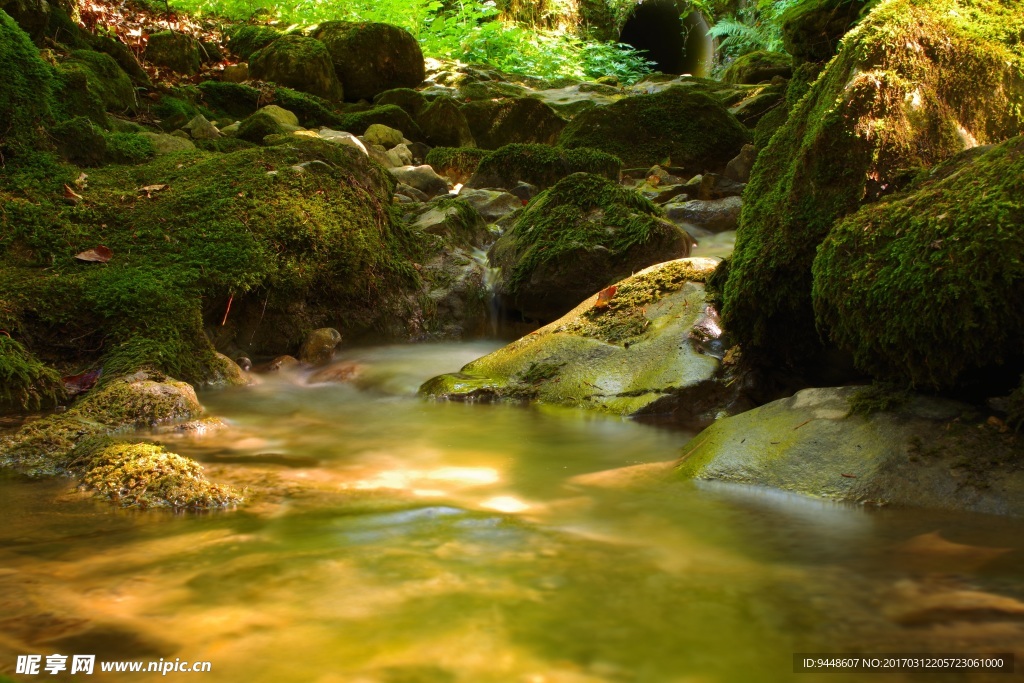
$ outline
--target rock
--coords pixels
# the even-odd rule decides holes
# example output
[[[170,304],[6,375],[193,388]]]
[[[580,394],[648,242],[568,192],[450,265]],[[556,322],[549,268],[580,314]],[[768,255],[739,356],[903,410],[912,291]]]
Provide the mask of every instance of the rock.
[[[375,124],[369,126],[363,136],[368,142],[381,145],[386,149],[391,149],[403,143],[404,137],[401,131],[389,127],[382,124]]]
[[[279,122],[270,112],[265,111],[266,106],[241,122],[236,132],[235,137],[257,144],[263,144],[264,140],[270,136],[282,135],[287,132],[286,127]]]
[[[87,118],[79,116],[50,127],[49,133],[56,145],[58,151],[63,158],[81,166],[98,166],[109,161],[108,144],[104,131]]]
[[[359,378],[363,370],[363,366],[355,362],[345,362],[343,363],[336,363],[315,372],[308,379],[307,384],[324,384],[349,383]]]
[[[481,159],[475,173],[465,185],[470,188],[494,188],[509,189],[523,182],[545,189],[571,174],[583,172],[598,175],[618,182],[621,164],[618,158],[594,149],[563,149],[537,144],[513,144],[492,152]]]
[[[684,449],[679,471],[681,477],[752,484],[838,500],[884,505],[898,505],[1024,516],[1024,473],[1014,467],[1014,447],[1006,437],[962,422],[971,411],[968,406],[943,399],[916,397],[900,408],[892,408],[866,416],[850,414],[861,387],[806,389],[790,398],[779,400],[742,414],[720,420],[696,436]]]
[[[519,182],[509,190],[509,193],[517,197],[525,204],[531,200],[540,192],[540,188],[534,185],[524,182]]]
[[[425,158],[424,162],[434,168],[436,172],[445,177],[453,184],[465,184],[475,171],[483,157],[489,153],[484,149],[472,148],[435,147],[429,151]]]
[[[600,176],[578,173],[563,179],[532,201],[511,229],[496,242],[490,253],[491,264],[501,269],[496,290],[504,307],[521,312],[527,318],[546,322],[558,318],[584,298],[619,279],[650,265],[688,255],[694,242],[687,233],[661,217],[657,207],[637,193]]]
[[[461,101],[488,100],[510,98],[518,98],[527,96],[529,90],[523,86],[517,84],[500,81],[473,81],[464,83],[458,88],[457,98]]]
[[[520,143],[555,144],[567,123],[549,106],[540,100],[526,97],[512,99],[479,101],[463,105],[461,109],[473,138],[479,147],[494,150],[509,144]]]
[[[617,156],[628,167],[648,167],[654,164],[666,164],[683,168],[695,173],[723,168],[749,140],[749,134],[741,123],[717,100],[706,94],[681,86],[676,86],[659,93],[629,97],[608,106],[590,109],[577,116],[563,131],[557,144],[567,148],[590,147]]]
[[[329,142],[336,144],[343,144],[355,148],[368,155],[369,151],[363,142],[356,136],[347,132],[323,128],[318,133],[318,137]]]
[[[178,129],[180,130],[171,131],[170,136],[178,138],[185,140],[191,140],[192,138],[190,134],[187,131]]]
[[[742,206],[742,200],[738,197],[728,197],[723,199],[713,200],[687,200],[680,203],[669,203],[664,206],[665,217],[684,228],[689,225],[697,227],[714,233],[732,230],[736,230]]]
[[[333,359],[336,347],[342,342],[342,336],[335,328],[323,328],[312,331],[307,337],[300,349],[298,358],[303,363],[315,366],[325,365]]]
[[[387,151],[393,162],[392,167],[414,165],[414,156],[408,145],[404,144],[400,144]]]
[[[423,165],[419,166],[404,166],[388,170],[401,183],[411,186],[431,197],[448,194],[449,190],[447,182],[433,171],[430,166]]]
[[[929,168],[967,148],[1003,140],[1024,132],[1024,110],[1016,106],[1020,98],[1004,86],[1024,69],[1024,55],[997,37],[1008,35],[1006,26],[1024,23],[1024,5],[1010,11],[987,6],[968,17],[954,12],[950,0],[896,0],[876,6],[847,39],[758,157],[746,189],[740,229],[724,293],[723,319],[750,362],[803,364],[821,350],[812,307],[811,268],[819,247],[838,220],[906,184],[913,174],[907,170]],[[970,63],[971,69],[959,69],[950,65]],[[896,46],[889,41],[892,35],[902,36]]]
[[[106,54],[89,50],[73,50],[66,61],[61,64],[64,71],[77,71],[83,75],[88,84],[89,92],[97,97],[106,111],[122,113],[134,113],[138,107],[135,88],[129,76],[124,72],[113,58]]]
[[[745,185],[731,180],[723,175],[711,173],[703,173],[699,178],[699,183],[697,186],[697,198],[703,200],[715,200],[730,197],[740,197],[745,189]],[[695,179],[691,179],[691,184]]]
[[[746,128],[755,129],[762,118],[778,108],[784,105],[786,88],[785,82],[776,85],[764,86],[728,109]]]
[[[793,59],[790,54],[760,50],[745,54],[736,58],[722,74],[722,80],[728,83],[745,84],[756,84],[772,81],[777,75],[787,79],[791,77],[793,72]]]
[[[616,87],[592,83],[570,85],[560,88],[549,88],[536,91],[530,95],[544,102],[562,116],[570,120],[584,111],[599,106],[606,106],[627,96],[622,90]]]
[[[419,113],[416,120],[427,140],[432,146],[453,147],[475,147],[476,144],[465,116],[460,108],[451,98],[442,96],[437,98]]]
[[[356,111],[340,116],[335,127],[360,135],[364,134],[373,124],[381,124],[394,129],[402,131],[408,137],[419,140],[423,139],[424,134],[419,127],[403,109],[394,105],[384,105]]]
[[[194,143],[187,139],[167,134],[146,132],[138,134],[142,137],[148,140],[152,145],[155,155],[160,156],[185,151],[196,150]]]
[[[812,268],[812,297],[817,327],[842,349],[852,353],[858,368],[879,378],[910,385],[946,389],[989,383],[989,394],[1007,391],[1006,378],[1018,377],[1017,362],[1021,357],[1020,339],[1024,336],[1024,311],[1020,305],[1024,278],[1024,254],[1015,217],[1024,214],[1024,135],[992,148],[975,148],[939,166],[904,193],[890,196],[835,223],[818,249]]]
[[[196,115],[185,127],[193,139],[200,140],[211,140],[221,137],[221,132],[202,115]]]
[[[842,38],[857,22],[866,4],[866,0],[817,0],[813,2],[801,3],[793,6],[781,16],[783,40],[787,52],[795,57],[796,61],[824,62],[833,56]]]
[[[384,92],[376,96],[373,101],[375,105],[393,105],[398,106],[404,110],[413,118],[417,117],[422,110],[427,107],[428,102],[421,92],[410,88],[396,88]]]
[[[204,383],[206,387],[220,388],[234,386],[245,386],[251,384],[251,379],[246,375],[246,371],[251,367],[251,362],[246,359],[239,359],[248,361],[248,368],[242,367],[241,363],[237,363],[221,353],[217,353],[215,362],[210,375]]]
[[[193,75],[199,72],[201,65],[200,46],[198,41],[188,34],[170,31],[163,31],[148,35],[145,56],[147,61],[159,67],[165,67],[182,74]]]
[[[314,38],[294,34],[281,37],[250,56],[249,67],[252,78],[271,82],[332,101],[340,101],[343,97],[343,87],[336,74],[331,55],[324,44]]]
[[[251,55],[269,45],[283,35],[280,31],[270,26],[255,24],[239,24],[230,29],[227,35],[227,48],[242,60],[249,60]]]
[[[275,358],[268,362],[262,364],[256,367],[255,371],[263,374],[294,371],[301,366],[300,361],[292,356],[288,355],[283,355]]]
[[[314,37],[324,43],[331,54],[337,74],[345,89],[345,95],[350,101],[372,100],[376,95],[395,88],[414,88],[422,82],[425,76],[424,60],[418,41],[407,31],[399,27],[381,23],[355,23],[331,21],[321,23]]]
[[[481,189],[464,189],[458,196],[474,208],[486,222],[493,223],[504,216],[522,208],[523,202],[519,197],[505,192]]]
[[[400,182],[396,187],[396,195],[402,195],[414,202],[427,202],[431,199],[427,194],[409,185]]]
[[[459,246],[477,248],[482,248],[492,240],[491,235],[483,218],[471,204],[461,198],[446,198],[428,203],[410,217],[410,226],[417,231],[443,237],[447,246]]]
[[[228,65],[224,67],[221,77],[223,81],[233,83],[242,83],[250,79],[248,63],[240,63],[238,64]]]
[[[701,353],[690,339],[691,333],[706,317],[702,282],[718,263],[708,259],[682,259],[654,265],[616,284],[617,292],[606,307],[594,307],[598,296],[591,296],[564,317],[489,355],[468,364],[460,372],[433,378],[420,388],[421,395],[454,400],[523,400],[588,408],[619,415],[671,413],[697,387],[714,376],[719,364],[714,357]]]
[[[276,105],[266,105],[258,110],[283,126],[299,127],[299,120],[296,114],[286,109]]]
[[[757,158],[757,151],[754,145],[744,145],[740,153],[728,163],[722,176],[737,183],[744,183],[748,182],[751,170]]]

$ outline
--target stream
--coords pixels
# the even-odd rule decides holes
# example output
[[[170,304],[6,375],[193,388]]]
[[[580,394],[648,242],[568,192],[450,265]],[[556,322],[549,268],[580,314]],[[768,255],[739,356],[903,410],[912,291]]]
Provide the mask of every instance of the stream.
[[[864,680],[865,674],[793,674],[794,652],[1017,652],[1017,670],[1024,666],[1024,521],[976,515],[860,507],[729,485],[693,484],[663,476],[691,434],[603,416],[553,408],[425,402],[414,395],[421,382],[495,349],[498,341],[347,349],[335,362],[356,374],[351,383],[309,383],[307,374],[266,377],[257,387],[201,395],[209,414],[228,422],[220,431],[148,434],[171,450],[201,460],[212,479],[250,488],[250,501],[240,509],[206,514],[121,510],[77,492],[69,482],[0,477],[0,671],[13,676],[17,654],[95,654],[98,661],[209,661],[208,674],[103,673],[73,680],[124,681],[195,680],[240,683],[689,683]],[[870,675],[872,681],[989,681],[988,677],[934,672]]]

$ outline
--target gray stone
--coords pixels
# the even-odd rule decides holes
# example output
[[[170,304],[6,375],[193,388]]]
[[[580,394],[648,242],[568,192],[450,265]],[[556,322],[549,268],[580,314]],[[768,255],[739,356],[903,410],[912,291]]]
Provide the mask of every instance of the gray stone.
[[[480,189],[464,189],[458,196],[474,208],[488,223],[492,223],[503,217],[521,208],[523,203],[520,198],[510,193],[492,190]]]
[[[209,121],[201,114],[193,118],[184,128],[188,130],[192,138],[198,140],[204,140],[215,139],[221,137],[221,131]]]
[[[405,166],[389,169],[392,174],[399,182],[413,187],[431,197],[448,194],[449,190],[447,183],[444,179],[434,172],[433,168],[427,165],[419,166]]]
[[[737,229],[743,202],[740,197],[728,197],[723,199],[713,200],[686,200],[678,203],[674,202],[666,204],[664,208],[666,218],[683,227],[694,226],[714,233]]]
[[[729,162],[723,174],[725,178],[740,183],[745,183],[749,180],[750,172],[757,157],[757,151],[754,145],[749,144],[744,146],[739,154]]]

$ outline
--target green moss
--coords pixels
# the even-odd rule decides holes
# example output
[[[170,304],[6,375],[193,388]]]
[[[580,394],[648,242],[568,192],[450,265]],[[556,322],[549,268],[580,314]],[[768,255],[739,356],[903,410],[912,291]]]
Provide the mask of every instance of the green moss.
[[[159,119],[158,124],[161,128],[167,131],[178,129],[200,113],[199,109],[193,104],[187,100],[180,97],[164,95],[152,108],[152,113]]]
[[[569,148],[588,147],[603,151],[620,158],[627,167],[645,167],[655,164],[667,164],[700,172],[722,168],[749,140],[749,132],[717,99],[690,88],[676,86],[659,93],[630,97],[604,107],[595,107],[582,113],[569,123],[561,135],[558,145]]]
[[[287,132],[281,124],[271,115],[263,111],[259,111],[244,120],[241,124],[236,134],[238,138],[256,144],[261,144],[267,136],[281,135]]]
[[[80,72],[85,79],[88,88],[107,111],[124,113],[133,112],[137,109],[135,89],[129,77],[109,55],[89,50],[74,50],[61,66],[62,70]]]
[[[863,11],[870,6],[872,0],[806,0],[791,6],[781,17],[784,42],[787,51],[800,61],[821,62],[828,60],[835,53],[841,39],[858,20]]]
[[[474,187],[511,187],[521,181],[535,185],[543,189],[574,173],[587,173],[600,176],[617,182],[621,171],[621,161],[616,157],[598,150],[586,148],[564,149],[541,144],[520,144],[507,145],[486,155],[481,159],[470,185]]]
[[[1024,137],[1018,137],[981,154],[976,150],[937,168],[929,178],[908,192],[864,208],[836,224],[820,247],[812,269],[814,308],[819,326],[840,347],[852,351],[859,367],[879,378],[936,388],[948,388],[971,382],[980,370],[1018,361],[1024,354],[1019,343],[1024,333],[1024,251],[1018,230],[1024,222]]]
[[[168,68],[181,74],[191,75],[198,73],[201,67],[200,45],[198,41],[189,34],[167,30],[151,33],[148,37],[145,54],[148,61],[157,66]]]
[[[249,63],[250,73],[253,78],[270,81],[333,101],[341,100],[343,95],[342,85],[336,75],[330,54],[324,44],[313,38],[300,35],[285,35],[251,55]]]
[[[973,139],[981,143],[999,141],[1024,128],[1024,93],[1007,85],[1024,74],[1024,46],[1017,36],[1024,17],[1024,7],[987,0],[916,2],[902,0],[880,4],[865,21],[848,34],[839,53],[795,107],[786,122],[760,154],[746,190],[740,228],[725,290],[724,324],[744,347],[744,357],[754,362],[801,364],[819,348],[811,302],[811,266],[818,248],[836,220],[901,185],[909,169],[928,168],[962,150]]]
[[[425,77],[425,65],[421,49],[416,38],[403,28],[383,23],[329,21],[320,24],[314,36],[325,44],[331,53],[338,77],[344,85],[346,98],[351,101],[370,100],[382,92],[399,87],[417,88]]]
[[[911,392],[904,386],[885,383],[873,383],[858,390],[849,397],[850,414],[855,415],[869,416],[875,413],[891,411],[904,405],[912,398]]]
[[[52,71],[39,56],[38,51],[27,36],[6,12],[0,11],[0,64],[4,65],[4,73],[0,83],[0,133],[0,150],[8,155],[20,148],[31,146],[39,137],[39,125],[52,117],[51,103],[53,83]]]
[[[555,144],[567,123],[549,105],[535,98],[519,97],[510,99],[478,101],[463,105],[461,109],[477,145],[485,149],[497,149],[508,144],[525,143]]]
[[[176,509],[207,509],[236,504],[242,500],[240,495],[228,487],[210,483],[203,474],[203,468],[193,460],[165,451],[162,447],[145,443],[131,444],[123,443],[110,445],[102,449],[88,462],[83,478],[84,485],[123,507],[170,507]]]
[[[140,164],[152,158],[155,152],[151,140],[138,134],[125,132],[126,133],[114,133],[106,135],[107,158],[115,163],[132,164]]]
[[[261,91],[251,86],[238,83],[232,83],[224,81],[204,81],[197,86],[202,96],[204,102],[213,112],[221,112],[238,119],[244,118],[254,113],[259,107],[261,103]]]
[[[764,51],[754,51],[738,57],[722,74],[722,80],[728,83],[743,84],[756,84],[772,80],[775,76],[790,77],[793,71],[793,60],[789,54]]]
[[[406,138],[413,140],[422,139],[422,134],[419,127],[403,109],[394,105],[375,106],[375,107],[362,111],[342,115],[337,124],[340,129],[361,136],[371,124],[382,124],[401,131]]]
[[[465,182],[475,172],[483,158],[489,154],[486,150],[471,148],[434,147],[427,155],[424,161],[429,165],[439,174],[461,182]]]
[[[422,93],[411,88],[397,88],[381,93],[374,98],[374,104],[379,106],[388,105],[393,105],[398,106],[405,110],[410,116],[415,117],[427,106],[428,102]]]
[[[106,161],[107,157],[107,140],[102,129],[97,126],[85,117],[76,117],[53,126],[50,132],[59,152],[66,159],[81,166],[96,166]]]
[[[24,346],[4,334],[0,334],[0,409],[5,407],[32,410],[53,406],[65,395],[59,374],[41,362],[26,350]]]
[[[282,33],[270,26],[262,25],[243,24],[235,27],[228,32],[227,48],[243,61],[247,61],[252,54],[265,47],[281,37]]]

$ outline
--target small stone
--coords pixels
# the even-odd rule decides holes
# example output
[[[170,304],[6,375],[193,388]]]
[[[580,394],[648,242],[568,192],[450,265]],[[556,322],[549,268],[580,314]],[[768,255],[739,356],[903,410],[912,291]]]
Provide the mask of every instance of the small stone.
[[[327,364],[333,358],[335,350],[342,340],[341,334],[335,328],[321,328],[310,333],[300,350],[299,355],[300,362],[316,366]]]
[[[748,144],[743,147],[739,155],[730,160],[723,175],[730,180],[741,183],[746,183],[749,179],[751,170],[757,157],[757,152],[754,145]]]
[[[366,141],[370,143],[382,145],[386,149],[391,149],[403,143],[404,136],[401,131],[395,129],[382,124],[375,123],[369,126],[363,136]]]
[[[342,131],[338,131],[327,128],[322,128],[317,135],[322,139],[335,144],[344,144],[358,149],[365,154],[369,155],[366,145],[356,136],[350,133]]]
[[[225,66],[222,75],[222,80],[226,82],[237,83],[242,83],[249,80],[249,71],[248,64],[244,63]]]
[[[221,132],[209,121],[201,114],[193,118],[184,128],[188,130],[192,138],[198,140],[206,140],[215,139],[221,137]]]

